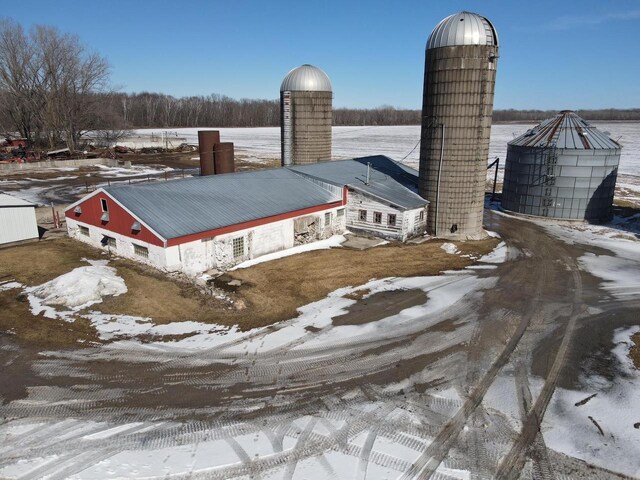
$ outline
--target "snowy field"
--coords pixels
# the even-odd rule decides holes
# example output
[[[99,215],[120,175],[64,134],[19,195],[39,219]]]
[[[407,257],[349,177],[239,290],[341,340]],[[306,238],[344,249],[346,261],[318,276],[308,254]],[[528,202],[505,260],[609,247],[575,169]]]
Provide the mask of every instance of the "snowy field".
[[[384,155],[417,169],[419,160],[420,126],[351,126],[349,127],[333,127],[332,157],[336,159],[373,155]],[[618,178],[617,198],[640,203],[640,122],[594,122],[595,126],[605,132],[623,145]],[[276,127],[264,127],[262,128],[220,128],[220,133],[223,140],[234,142],[236,153],[248,161],[263,162],[267,160],[276,160],[280,158],[280,129]],[[535,124],[498,124],[492,126],[489,155],[489,164],[497,157],[501,159],[497,180],[502,183],[508,142],[532,128]],[[161,139],[162,129],[142,129],[132,132],[136,137],[123,143],[128,146],[137,148],[151,145],[159,146],[160,142],[150,143],[151,138]],[[197,145],[197,128],[171,129],[170,142],[174,147],[184,142]],[[494,169],[487,172],[487,179],[492,182]]]
[[[348,127],[333,127],[333,137],[332,154],[334,158],[349,158],[372,155],[386,155],[393,159],[417,167],[419,158],[419,152],[420,126],[350,126]],[[264,127],[262,128],[219,128],[221,139],[234,143],[237,152],[247,156],[248,160],[280,159],[280,129],[276,127]],[[625,175],[640,176],[640,123],[610,122],[593,122],[596,127],[610,134],[612,138],[619,141],[623,146],[619,173]],[[491,133],[489,159],[500,157],[502,166],[506,157],[507,143],[536,125],[532,124],[494,124]],[[176,146],[184,142],[197,146],[197,132],[199,128],[171,129],[176,138],[172,141]],[[140,139],[129,142],[130,146],[138,147],[144,144],[144,139],[150,139],[152,135],[160,139],[162,130],[158,129],[143,129],[132,132]]]
[[[351,158],[370,155],[384,155],[418,169],[420,126],[406,126],[354,127],[333,127],[333,158]],[[611,123],[596,123],[600,129],[611,133],[612,138],[619,140],[623,145],[616,191],[616,198],[640,203],[640,123]],[[44,180],[28,178],[16,179],[0,179],[0,190],[5,187],[8,193],[38,204],[67,203],[86,190],[85,186],[72,181],[75,176],[63,175],[65,169],[56,169],[61,171],[60,177]],[[260,163],[280,159],[280,130],[276,127],[258,128],[220,128],[222,140],[234,142],[236,154],[243,160]],[[137,148],[148,146],[162,147],[166,144],[174,148],[183,143],[197,145],[197,128],[170,129],[164,140],[161,129],[149,129],[135,130],[130,138],[119,143],[126,146]],[[501,124],[492,126],[489,157],[491,163],[498,156],[501,164],[497,180],[502,181],[508,142],[533,126],[528,124]],[[92,174],[86,175],[92,186],[105,186],[108,179],[115,180],[126,177],[138,177],[143,182],[148,176],[157,177],[167,173],[172,176],[179,174],[168,167],[134,166],[130,169],[101,166],[97,174],[102,180],[96,183],[89,178]],[[487,172],[487,180],[493,181],[493,168]]]

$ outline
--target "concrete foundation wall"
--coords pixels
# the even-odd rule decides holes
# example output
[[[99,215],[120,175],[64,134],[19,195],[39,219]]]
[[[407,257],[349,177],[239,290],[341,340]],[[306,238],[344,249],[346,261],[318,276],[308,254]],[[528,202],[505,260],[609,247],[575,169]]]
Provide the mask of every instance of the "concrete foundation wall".
[[[316,163],[320,160],[331,160],[332,92],[292,92],[281,92],[281,115],[282,165],[291,165]]]
[[[107,247],[102,246],[101,242],[104,235],[116,239],[116,248],[109,247],[109,251],[115,255],[135,260],[162,269],[171,271],[177,269],[176,266],[168,263],[165,248],[157,246],[141,241],[137,241],[129,237],[114,232],[109,230],[80,222],[67,217],[66,219],[67,229],[69,237],[83,242],[106,251]],[[146,258],[136,254],[134,251],[134,244],[148,248],[148,257]],[[84,227],[89,229],[89,236],[84,235],[81,231],[80,227]]]
[[[119,163],[117,159],[94,158],[92,159],[80,159],[46,160],[34,162],[22,163],[14,163],[0,164],[0,172],[32,171],[50,168],[79,167],[83,166],[104,165],[112,167],[117,167]]]
[[[445,237],[463,237],[480,235],[482,228],[482,222],[486,173],[497,60],[497,46],[447,46],[426,51],[420,157],[419,194],[430,201],[427,229],[429,233]],[[441,153],[443,153],[438,196],[438,177]]]

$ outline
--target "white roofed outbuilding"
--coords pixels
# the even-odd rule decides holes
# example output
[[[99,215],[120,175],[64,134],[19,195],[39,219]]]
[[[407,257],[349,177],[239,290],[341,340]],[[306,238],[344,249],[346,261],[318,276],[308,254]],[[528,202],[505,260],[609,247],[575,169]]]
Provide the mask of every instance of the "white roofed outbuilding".
[[[0,192],[0,245],[31,239],[35,239],[39,238],[39,234],[35,212],[35,205],[24,200]]]

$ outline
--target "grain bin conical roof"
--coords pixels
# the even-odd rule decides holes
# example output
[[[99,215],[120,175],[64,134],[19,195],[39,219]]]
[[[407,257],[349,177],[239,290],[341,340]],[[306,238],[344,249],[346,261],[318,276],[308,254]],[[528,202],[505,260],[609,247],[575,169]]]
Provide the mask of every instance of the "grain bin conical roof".
[[[546,120],[508,143],[511,146],[517,146],[582,150],[615,149],[621,148],[620,144],[570,110],[563,110],[554,117]]]

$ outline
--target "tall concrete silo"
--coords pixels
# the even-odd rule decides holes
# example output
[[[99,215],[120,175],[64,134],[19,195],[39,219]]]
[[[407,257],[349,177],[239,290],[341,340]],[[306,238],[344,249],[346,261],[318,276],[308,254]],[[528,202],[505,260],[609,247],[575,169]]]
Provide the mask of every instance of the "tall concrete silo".
[[[281,107],[281,141],[282,165],[294,165],[315,163],[321,160],[331,160],[332,92],[331,83],[327,75],[320,69],[311,65],[305,64],[290,71],[285,77],[281,85],[280,93]]]
[[[419,193],[430,202],[426,228],[430,234],[441,237],[464,238],[476,238],[483,235],[482,222],[486,173],[498,51],[498,36],[491,22],[483,16],[468,12],[462,12],[450,16],[441,21],[431,33],[426,48],[419,175]]]
[[[556,117],[547,120],[508,143],[502,199],[502,208],[520,214],[561,219],[603,221],[611,218],[614,192],[621,149],[621,145],[571,111],[562,111]]]

